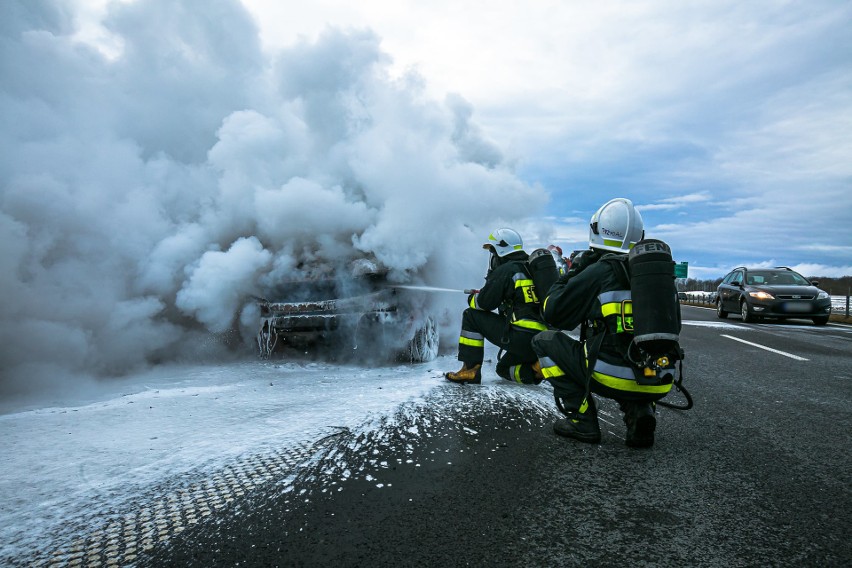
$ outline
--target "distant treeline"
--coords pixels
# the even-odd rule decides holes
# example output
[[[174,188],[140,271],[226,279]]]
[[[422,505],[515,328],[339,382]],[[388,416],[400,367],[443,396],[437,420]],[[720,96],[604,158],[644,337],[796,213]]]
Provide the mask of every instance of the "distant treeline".
[[[814,276],[808,276],[809,280],[818,282],[820,288],[832,295],[847,295],[852,294],[852,276],[845,276],[838,278]],[[711,292],[716,291],[723,278],[712,280],[702,280],[690,278],[685,280],[681,279],[677,280],[677,286],[679,291],[706,291]]]

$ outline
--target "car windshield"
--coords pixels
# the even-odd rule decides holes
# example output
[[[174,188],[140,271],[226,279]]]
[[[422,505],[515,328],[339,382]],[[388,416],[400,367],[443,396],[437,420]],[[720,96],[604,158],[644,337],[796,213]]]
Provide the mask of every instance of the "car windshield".
[[[768,270],[764,271],[749,271],[747,276],[746,283],[750,285],[793,285],[806,286],[810,283],[803,277],[796,272],[788,271],[775,271]]]

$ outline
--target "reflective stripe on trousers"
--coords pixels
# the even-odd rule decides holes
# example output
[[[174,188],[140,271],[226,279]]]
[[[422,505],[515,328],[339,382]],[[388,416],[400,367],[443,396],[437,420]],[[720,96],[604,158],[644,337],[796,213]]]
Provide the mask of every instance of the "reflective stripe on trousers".
[[[478,333],[465,330],[461,330],[460,334],[459,343],[461,345],[465,345],[473,347],[484,347],[484,336]]]
[[[535,320],[525,319],[519,319],[511,322],[513,325],[522,329],[538,331],[543,331],[547,329],[547,326],[543,323]]]
[[[545,379],[555,378],[565,376],[564,371],[549,357],[540,357],[539,360],[542,374]]]
[[[523,383],[521,378],[520,373],[522,366],[520,365],[510,366],[510,376],[518,383]]]

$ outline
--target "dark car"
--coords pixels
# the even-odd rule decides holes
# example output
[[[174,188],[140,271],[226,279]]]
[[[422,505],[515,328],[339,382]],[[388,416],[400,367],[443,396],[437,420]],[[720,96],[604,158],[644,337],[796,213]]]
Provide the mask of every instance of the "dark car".
[[[726,318],[728,314],[735,312],[740,314],[744,322],[751,322],[761,318],[783,319],[788,318],[809,318],[817,325],[825,325],[829,320],[831,309],[831,299],[828,293],[818,288],[818,282],[812,282],[788,267],[760,268],[738,267],[727,274],[718,288],[716,304],[718,318]]]
[[[351,264],[350,269],[329,277],[316,277],[304,280],[282,282],[273,293],[274,301],[258,298],[260,317],[257,341],[260,357],[266,358],[289,347],[301,350],[318,349],[335,356],[342,355],[422,362],[428,362],[438,355],[439,331],[426,296],[405,286],[396,286],[387,281],[387,272],[374,261],[362,259]]]

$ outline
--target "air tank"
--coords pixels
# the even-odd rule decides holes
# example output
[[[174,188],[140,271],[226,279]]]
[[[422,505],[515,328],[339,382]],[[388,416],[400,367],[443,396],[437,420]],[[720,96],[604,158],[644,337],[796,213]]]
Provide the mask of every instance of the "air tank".
[[[528,264],[533,282],[535,286],[536,294],[540,302],[544,302],[550,289],[559,277],[559,275],[555,260],[549,250],[543,249],[537,249],[529,254]]]
[[[677,299],[677,291],[675,286],[674,263],[670,247],[663,240],[647,239],[639,242],[631,249],[628,258],[630,276],[634,329],[634,340],[637,345],[650,352],[665,352],[678,343],[681,326],[680,305]]]

